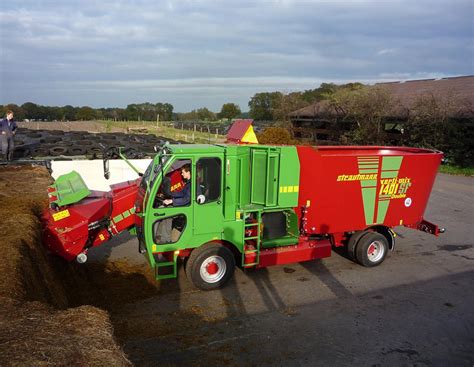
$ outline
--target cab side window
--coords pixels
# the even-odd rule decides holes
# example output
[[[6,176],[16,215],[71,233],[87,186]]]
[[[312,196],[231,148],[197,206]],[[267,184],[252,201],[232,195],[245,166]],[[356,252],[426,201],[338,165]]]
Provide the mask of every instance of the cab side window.
[[[196,166],[196,202],[199,204],[204,204],[218,200],[221,196],[221,178],[222,166],[220,158],[202,158],[197,161]]]
[[[164,207],[164,200],[173,199],[173,206],[189,206],[191,201],[191,195],[192,167],[190,159],[181,159],[175,161],[170,168],[166,171],[161,184],[157,192],[154,203],[154,208]],[[186,179],[183,175],[183,166],[190,172],[189,179]]]

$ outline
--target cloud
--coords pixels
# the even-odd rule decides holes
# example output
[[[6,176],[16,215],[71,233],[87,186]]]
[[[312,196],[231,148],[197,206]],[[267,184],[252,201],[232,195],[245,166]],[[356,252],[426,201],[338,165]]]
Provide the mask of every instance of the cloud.
[[[393,48],[388,48],[390,49],[384,49],[377,51],[376,55],[379,56],[390,54],[394,54],[397,53],[397,49]]]
[[[24,1],[20,4],[7,0],[0,11],[0,103],[34,101],[53,105],[78,103],[100,106],[126,104],[135,99],[171,101],[179,111],[198,107],[195,103],[208,103],[208,108],[217,109],[231,98],[239,98],[239,104],[246,104],[255,91],[304,89],[317,87],[321,81],[376,81],[390,75],[401,75],[407,78],[423,75],[456,75],[472,73],[473,52],[471,14],[472,1],[445,2],[439,1],[265,1],[170,1],[158,2],[150,0],[124,1]]]

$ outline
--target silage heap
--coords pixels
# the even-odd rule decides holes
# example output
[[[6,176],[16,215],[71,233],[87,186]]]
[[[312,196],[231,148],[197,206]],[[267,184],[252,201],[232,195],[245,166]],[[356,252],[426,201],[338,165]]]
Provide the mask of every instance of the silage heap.
[[[41,228],[38,217],[43,208],[47,205],[46,188],[52,182],[48,172],[42,167],[12,167],[0,167],[0,270],[0,365],[101,365],[130,365],[129,361],[114,340],[112,326],[107,312],[92,306],[68,308],[71,303],[66,286],[67,282],[56,259],[47,254],[40,241]]]

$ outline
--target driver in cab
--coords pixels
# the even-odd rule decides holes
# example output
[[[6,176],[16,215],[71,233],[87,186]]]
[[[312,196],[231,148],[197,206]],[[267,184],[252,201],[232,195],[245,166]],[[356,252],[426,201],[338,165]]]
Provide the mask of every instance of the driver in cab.
[[[177,192],[171,192],[172,199],[163,199],[163,204],[166,206],[172,205],[175,206],[185,206],[189,204],[191,199],[191,168],[190,164],[186,164],[181,167],[181,174],[183,178],[184,182],[184,187],[181,191]]]

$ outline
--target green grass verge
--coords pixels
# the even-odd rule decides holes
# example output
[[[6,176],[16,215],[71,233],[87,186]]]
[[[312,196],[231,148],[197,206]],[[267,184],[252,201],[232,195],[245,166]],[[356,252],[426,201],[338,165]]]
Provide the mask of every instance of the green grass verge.
[[[439,169],[439,172],[453,175],[474,176],[474,167],[462,167],[450,165],[441,165]]]

